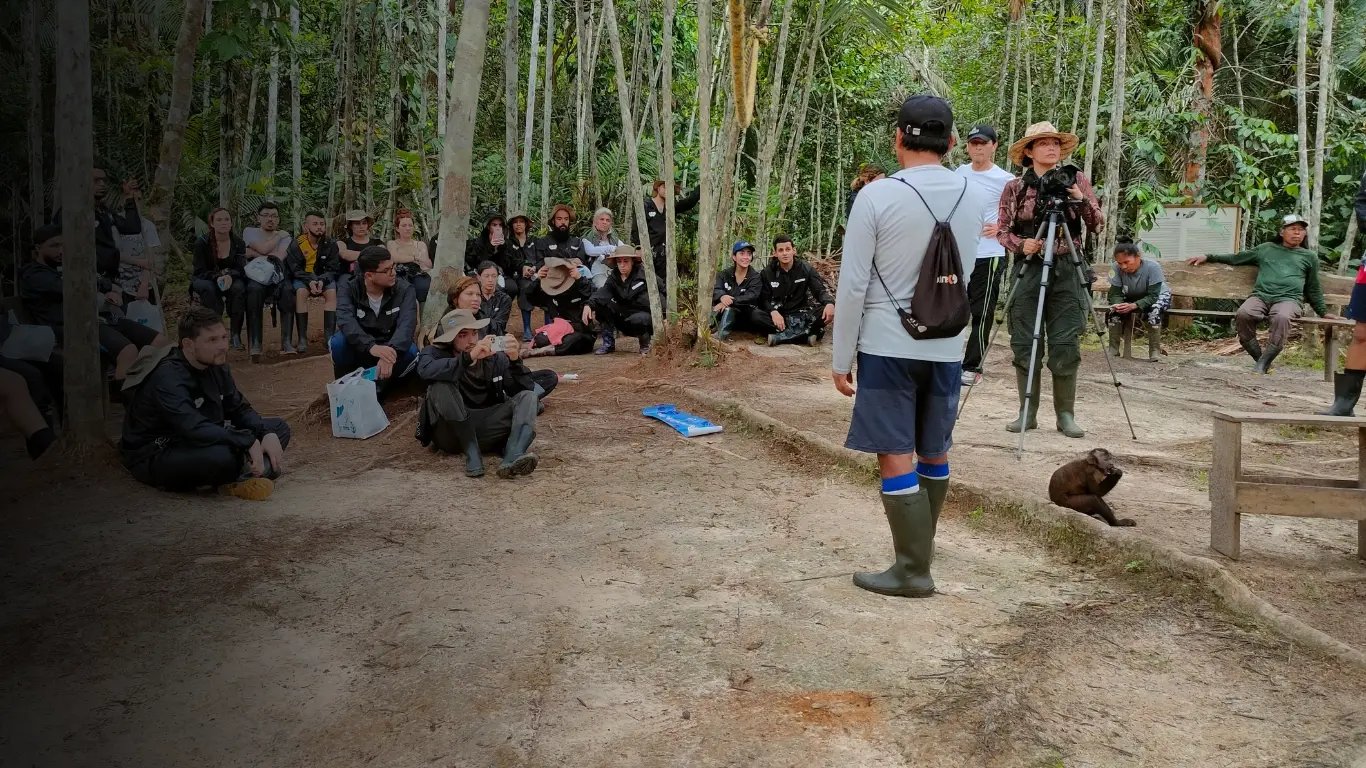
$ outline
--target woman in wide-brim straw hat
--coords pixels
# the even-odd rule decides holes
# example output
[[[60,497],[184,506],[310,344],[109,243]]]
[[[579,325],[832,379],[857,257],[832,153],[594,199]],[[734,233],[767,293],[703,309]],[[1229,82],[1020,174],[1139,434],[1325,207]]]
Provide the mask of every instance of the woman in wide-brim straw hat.
[[[1008,154],[1012,163],[1026,167],[1022,176],[1007,183],[999,205],[997,240],[1023,265],[1006,307],[1020,406],[1017,418],[1006,427],[1011,432],[1037,428],[1040,371],[1045,357],[1052,376],[1052,390],[1057,429],[1073,439],[1085,436],[1075,417],[1076,376],[1081,361],[1080,338],[1085,326],[1086,291],[1090,290],[1073,259],[1075,255],[1082,265],[1083,227],[1096,232],[1102,224],[1102,212],[1089,179],[1074,167],[1061,164],[1079,143],[1076,135],[1060,131],[1048,121],[1029,125],[1024,136],[1011,145]],[[1028,370],[1046,249],[1041,228],[1047,223],[1044,206],[1038,204],[1041,189],[1062,199],[1063,216],[1055,236],[1055,260],[1044,305],[1039,352],[1033,385],[1029,387]]]
[[[344,269],[349,272],[354,270],[355,263],[363,249],[373,245],[384,246],[383,241],[373,235],[372,230],[374,219],[366,211],[354,209],[347,212],[344,217],[344,235],[338,242],[339,254],[343,262]]]
[[[606,282],[593,296],[589,319],[596,319],[600,324],[614,328],[625,335],[636,337],[639,341],[641,354],[648,354],[653,331],[647,282],[642,263],[643,255],[636,246],[623,242],[607,259],[609,271]],[[606,354],[615,350],[614,342],[611,346],[604,344],[595,354]]]

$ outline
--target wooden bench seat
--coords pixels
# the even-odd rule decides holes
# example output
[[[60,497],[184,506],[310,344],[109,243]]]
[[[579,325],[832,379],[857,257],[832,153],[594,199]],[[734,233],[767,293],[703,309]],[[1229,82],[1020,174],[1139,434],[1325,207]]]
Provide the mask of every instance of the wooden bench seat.
[[[1251,295],[1257,274],[1256,266],[1235,266],[1220,264],[1191,265],[1180,259],[1157,260],[1162,269],[1168,285],[1174,297],[1198,298],[1242,301]],[[1353,321],[1304,316],[1294,322],[1321,330],[1324,344],[1324,378],[1331,382],[1336,365],[1339,347],[1336,330],[1353,326]],[[1330,274],[1321,271],[1319,275],[1327,306],[1340,307],[1349,303],[1355,277]],[[1172,307],[1168,311],[1169,316],[1231,319],[1237,315],[1233,311],[1189,309]],[[1093,292],[1104,296],[1110,289],[1109,274],[1107,269],[1091,286]],[[1133,327],[1124,327],[1122,356],[1131,358]],[[1094,307],[1097,312],[1108,311],[1108,304],[1098,304]]]
[[[1211,505],[1211,548],[1234,559],[1240,556],[1240,516],[1246,514],[1290,516],[1357,521],[1358,558],[1366,561],[1366,418],[1289,414],[1214,411],[1213,457],[1209,474],[1209,494]],[[1241,460],[1243,424],[1264,424],[1357,429],[1358,462],[1356,479],[1243,474]]]

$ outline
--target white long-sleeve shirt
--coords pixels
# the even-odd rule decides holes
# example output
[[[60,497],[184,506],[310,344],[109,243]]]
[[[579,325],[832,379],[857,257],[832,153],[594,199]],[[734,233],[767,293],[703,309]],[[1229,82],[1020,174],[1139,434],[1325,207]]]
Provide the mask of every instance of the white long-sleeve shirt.
[[[951,339],[915,340],[903,328],[888,290],[905,309],[910,309],[923,258],[937,218],[948,217],[961,192],[963,196],[950,222],[959,249],[965,287],[973,268],[987,203],[980,188],[940,165],[924,165],[898,171],[894,176],[867,184],[857,197],[847,223],[837,292],[832,369],[838,373],[850,373],[857,351],[885,357],[943,362],[961,361],[968,329]],[[871,274],[874,260],[887,289]],[[925,202],[898,179],[904,179],[919,191]],[[935,209],[932,215],[926,203]]]

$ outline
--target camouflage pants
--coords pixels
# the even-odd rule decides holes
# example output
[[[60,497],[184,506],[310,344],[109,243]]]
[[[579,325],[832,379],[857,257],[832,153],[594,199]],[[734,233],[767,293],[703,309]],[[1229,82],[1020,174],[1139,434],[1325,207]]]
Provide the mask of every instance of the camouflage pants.
[[[1069,262],[1060,260],[1050,272],[1050,281],[1041,324],[1040,359],[1047,358],[1047,366],[1054,375],[1074,375],[1080,364],[1080,337],[1085,327],[1086,296],[1076,271]],[[1022,372],[1028,369],[1035,316],[1038,305],[1043,266],[1041,258],[1027,260],[1012,290],[1006,308],[1007,328],[1010,335],[1014,366]]]

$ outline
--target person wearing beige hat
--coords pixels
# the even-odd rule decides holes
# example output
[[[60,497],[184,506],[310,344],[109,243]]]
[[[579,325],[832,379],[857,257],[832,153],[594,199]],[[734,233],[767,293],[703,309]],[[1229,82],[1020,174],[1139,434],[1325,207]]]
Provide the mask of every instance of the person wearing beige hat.
[[[482,452],[502,445],[502,459],[497,474],[504,478],[530,474],[537,467],[537,456],[528,450],[534,439],[538,402],[532,377],[521,360],[522,346],[514,336],[479,336],[489,322],[467,309],[455,309],[442,316],[431,342],[418,357],[417,373],[427,386],[427,393],[420,407],[417,432],[418,442],[448,453],[466,455],[466,477],[481,477],[484,473]]]
[[[1022,415],[1006,427],[1011,432],[1037,428],[1040,370],[1034,370],[1034,382],[1028,381],[1031,349],[1044,269],[1045,244],[1041,238],[1049,201],[1062,205],[1065,228],[1058,227],[1055,239],[1055,261],[1044,301],[1039,351],[1041,360],[1046,348],[1047,365],[1051,372],[1056,428],[1070,438],[1082,438],[1085,433],[1075,420],[1077,373],[1081,361],[1080,338],[1085,326],[1085,292],[1091,290],[1071,264],[1072,256],[1083,254],[1083,226],[1093,232],[1099,229],[1104,218],[1089,179],[1074,166],[1061,164],[1079,143],[1076,135],[1058,131],[1050,122],[1030,124],[1023,137],[1011,145],[1008,154],[1011,163],[1025,167],[1023,175],[1007,183],[999,202],[997,241],[1014,256],[1019,270],[1006,309]]]
[[[613,328],[625,335],[639,339],[639,354],[648,354],[653,330],[646,276],[642,264],[643,255],[638,247],[622,242],[607,259],[609,273],[603,286],[596,291],[584,316],[587,322],[597,321],[605,328]],[[615,340],[608,344],[604,335],[604,344],[596,354],[607,354],[615,350]]]
[[[1256,362],[1255,371],[1265,374],[1270,372],[1271,364],[1283,348],[1293,320],[1303,314],[1302,300],[1306,299],[1320,317],[1331,318],[1327,310],[1318,272],[1318,255],[1306,241],[1308,224],[1305,218],[1295,212],[1283,217],[1278,239],[1238,253],[1195,256],[1187,260],[1194,265],[1209,262],[1237,265],[1257,265],[1258,273],[1252,295],[1242,303],[1236,314],[1235,322],[1242,347]],[[1269,320],[1270,330],[1267,347],[1262,348],[1257,339],[1257,328],[1262,320]]]
[[[530,292],[530,299],[533,305],[544,308],[548,317],[547,332],[535,334],[533,341],[536,354],[571,355],[588,353],[593,350],[594,334],[590,331],[591,315],[589,307],[592,296],[592,283],[574,263],[559,257],[552,256],[545,259],[535,276],[535,282]]]
[[[367,212],[358,209],[354,209],[345,213],[345,236],[337,241],[341,263],[341,275],[354,272],[355,264],[362,250],[370,246],[383,246],[384,242],[372,234],[374,220]]]

